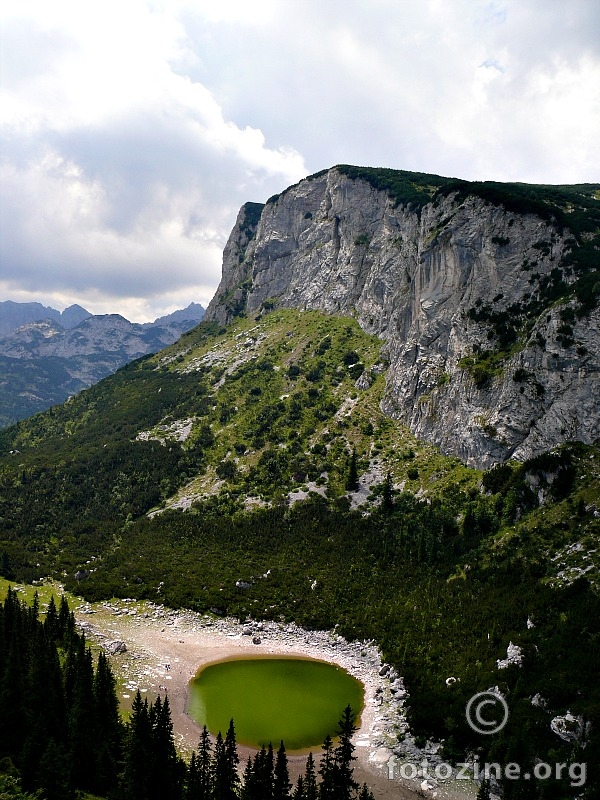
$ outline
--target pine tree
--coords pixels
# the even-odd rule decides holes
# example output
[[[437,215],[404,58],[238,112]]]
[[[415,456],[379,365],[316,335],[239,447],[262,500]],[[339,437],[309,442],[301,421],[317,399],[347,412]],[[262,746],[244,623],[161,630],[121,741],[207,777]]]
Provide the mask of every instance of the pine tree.
[[[267,750],[263,745],[259,752],[254,757],[252,772],[252,786],[253,796],[259,800],[270,800],[273,796],[274,772],[274,760],[272,747],[270,743]]]
[[[74,796],[69,774],[69,763],[66,751],[51,738],[47,743],[37,770],[37,785],[42,787],[45,800],[71,800]]]
[[[7,580],[15,580],[15,575],[12,566],[10,558],[8,552],[4,550],[0,559],[0,576],[4,577]]]
[[[318,794],[316,771],[314,759],[312,752],[309,752],[306,764],[303,784],[304,794],[304,800],[317,800]]]
[[[290,790],[292,787],[289,777],[288,762],[284,742],[280,741],[280,746],[278,750],[274,768],[273,795],[274,800],[285,800],[290,797]]]
[[[386,515],[392,513],[394,505],[393,498],[393,485],[391,473],[388,472],[385,479],[382,497],[382,509]]]
[[[254,772],[252,760],[250,756],[249,756],[244,770],[240,795],[241,800],[258,800],[256,789],[255,773]]]
[[[57,636],[58,630],[58,615],[53,594],[49,602],[44,623],[44,629],[49,640],[53,642]]]
[[[71,640],[75,628],[74,615],[70,611],[67,599],[66,599],[65,595],[62,595],[59,609],[58,620],[58,635],[66,643]]]
[[[171,718],[169,699],[165,697],[164,701],[158,696],[155,702],[150,708],[149,715],[152,731],[152,756],[148,768],[152,775],[150,797],[159,800],[164,797],[175,798],[181,795],[182,785],[181,787],[180,761],[175,748],[173,736],[173,728]]]
[[[215,754],[213,764],[214,773],[213,794],[214,800],[235,800],[236,796],[236,788],[238,781],[237,771],[232,776],[231,765],[230,743],[226,744],[219,730],[217,736],[215,746]]]
[[[490,791],[489,780],[485,779],[481,782],[477,795],[477,800],[490,800]]]
[[[327,735],[323,743],[321,761],[319,769],[319,774],[321,778],[318,789],[318,794],[319,800],[337,800],[335,793],[335,756],[331,737]]]
[[[116,784],[118,776],[118,764],[122,755],[123,728],[120,720],[118,700],[116,693],[116,682],[105,654],[100,651],[94,681],[94,723],[97,733],[98,746],[95,756],[95,782],[94,791],[99,794],[107,794],[110,788]]]
[[[371,792],[366,784],[363,784],[358,795],[358,800],[375,800],[373,793]]]
[[[212,745],[211,747],[210,736],[207,728],[204,724],[200,739],[198,749],[197,763],[198,777],[198,791],[196,796],[196,800],[209,800],[212,794],[213,786],[213,772],[211,755]]]
[[[72,705],[69,710],[69,739],[70,747],[69,760],[71,765],[73,785],[92,792],[95,782],[94,766],[99,743],[95,723],[94,680],[93,665],[91,651],[86,646],[85,638],[81,636],[76,656]]]
[[[196,754],[193,750],[187,771],[184,796],[185,800],[197,800],[200,793],[199,774]]]
[[[306,796],[304,790],[304,779],[302,775],[300,775],[297,780],[297,782],[292,796],[294,800],[306,800]]]
[[[150,796],[150,776],[148,768],[152,754],[152,731],[147,700],[142,701],[141,696],[138,689],[132,704],[132,714],[127,729],[124,752],[124,763],[123,772],[120,784],[119,797],[123,800],[147,800]]]
[[[350,492],[354,492],[358,491],[359,487],[359,483],[357,461],[356,451],[357,450],[353,449],[351,458],[349,471],[348,478],[346,484],[346,490]]]
[[[357,729],[354,723],[354,714],[349,704],[344,710],[338,725],[337,733],[339,740],[334,752],[335,767],[333,773],[334,797],[338,800],[352,800],[359,785],[353,778],[353,771],[352,762],[356,760],[352,738]]]
[[[238,767],[239,761],[234,724],[233,718],[231,719],[225,739],[225,750],[229,784],[231,788],[232,796],[236,796],[239,783]]]

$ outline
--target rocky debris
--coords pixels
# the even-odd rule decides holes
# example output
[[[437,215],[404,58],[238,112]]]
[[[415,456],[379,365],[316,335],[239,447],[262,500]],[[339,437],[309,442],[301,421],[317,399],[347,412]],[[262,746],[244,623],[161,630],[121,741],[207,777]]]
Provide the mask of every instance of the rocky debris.
[[[369,389],[373,382],[372,376],[366,371],[364,371],[355,382],[355,387],[358,389],[363,391]]]
[[[523,658],[522,649],[517,645],[510,642],[507,648],[507,655],[506,659],[500,659],[496,661],[497,669],[504,669],[512,665],[522,666]]]
[[[567,283],[575,279],[560,264],[572,245],[572,233],[532,213],[521,214],[473,195],[460,198],[451,193],[419,208],[394,201],[387,192],[333,168],[294,185],[263,207],[259,222],[249,225],[243,208],[224,250],[222,280],[205,316],[224,325],[238,313],[257,314],[265,303],[356,316],[363,329],[385,340],[389,365],[383,411],[407,424],[413,434],[466,461],[471,467],[486,468],[509,457],[523,460],[573,438],[590,444],[600,436],[600,395],[594,391],[592,377],[600,367],[600,309],[574,321],[572,337],[578,348],[560,344],[561,304],[548,304],[548,313],[540,314],[523,348],[508,355],[502,369],[476,384],[462,360],[490,348],[491,325],[486,317],[477,319],[476,308],[510,317],[512,307],[525,307],[532,295],[558,276]]]
[[[117,640],[113,641],[104,643],[104,649],[111,655],[115,655],[125,653],[127,652],[127,648],[125,644],[122,640]]]
[[[253,644],[256,645],[260,645],[262,640],[261,639],[259,636],[254,636],[252,640]]]
[[[192,431],[195,422],[195,418],[188,418],[181,420],[176,420],[168,424],[164,423],[160,424],[150,431],[141,431],[136,437],[136,441],[159,441],[164,447],[169,442],[176,442],[183,443],[188,439]]]
[[[589,723],[585,723],[583,717],[572,715],[569,711],[563,716],[558,716],[552,719],[550,725],[551,730],[560,738],[565,742],[582,744],[585,740],[589,729]]]
[[[571,585],[577,579],[585,575],[587,580],[593,585],[597,585],[600,574],[600,559],[596,548],[587,547],[580,541],[568,545],[556,553],[551,559],[555,566],[556,574],[549,581],[550,585],[559,586]]]

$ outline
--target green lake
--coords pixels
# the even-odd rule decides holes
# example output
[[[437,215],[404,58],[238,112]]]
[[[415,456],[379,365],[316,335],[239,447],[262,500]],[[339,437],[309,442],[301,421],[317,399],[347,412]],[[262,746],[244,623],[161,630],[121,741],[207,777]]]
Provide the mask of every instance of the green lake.
[[[221,730],[224,736],[233,717],[238,743],[257,748],[272,741],[275,750],[282,739],[288,751],[319,747],[328,733],[333,737],[344,708],[349,704],[356,714],[356,725],[363,708],[364,688],[361,682],[337,665],[315,660],[293,657],[269,656],[227,660],[207,665],[199,671],[189,686],[188,714],[201,726],[206,725],[209,731],[214,734]]]

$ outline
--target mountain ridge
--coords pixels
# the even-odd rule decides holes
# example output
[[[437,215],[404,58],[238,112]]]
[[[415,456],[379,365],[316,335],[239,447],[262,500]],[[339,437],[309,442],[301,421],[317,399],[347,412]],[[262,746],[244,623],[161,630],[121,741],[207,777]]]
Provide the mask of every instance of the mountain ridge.
[[[93,315],[78,306],[24,323],[0,340],[0,361],[3,376],[0,385],[0,426],[22,419],[65,400],[74,393],[93,384],[131,360],[163,348],[173,342],[202,319],[204,308],[192,302],[188,308],[174,312],[150,323],[132,323],[120,315]],[[55,311],[39,304],[26,304],[24,309],[14,308],[20,304],[11,303],[8,307],[4,303],[0,308],[0,320],[6,326],[28,316]],[[9,313],[4,319],[1,311],[7,308]]]
[[[599,258],[600,236],[600,184],[547,187],[518,184],[472,183],[416,173],[340,166],[312,175],[261,205],[243,205],[224,251],[222,280],[207,310],[207,319],[224,323],[242,313],[253,314],[276,306],[314,309],[356,316],[363,329],[385,340],[389,357],[388,390],[383,402],[387,413],[404,421],[417,436],[432,442],[474,466],[485,467],[512,458],[523,460],[574,437],[590,444],[600,436],[598,399],[589,384],[600,368]]]

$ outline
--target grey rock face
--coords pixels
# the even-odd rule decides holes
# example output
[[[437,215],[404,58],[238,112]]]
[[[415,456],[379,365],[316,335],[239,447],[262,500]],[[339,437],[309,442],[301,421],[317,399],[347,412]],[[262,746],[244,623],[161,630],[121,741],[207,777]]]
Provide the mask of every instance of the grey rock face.
[[[597,308],[586,318],[574,321],[571,346],[560,336],[560,305],[547,304],[531,323],[526,342],[516,347],[486,382],[475,382],[463,360],[490,347],[490,325],[472,313],[483,306],[510,317],[512,307],[527,302],[538,285],[550,281],[568,247],[571,234],[532,214],[519,214],[470,195],[460,200],[454,193],[417,211],[408,206],[397,206],[387,193],[334,169],[292,187],[264,207],[257,226],[248,226],[244,206],[224,252],[222,281],[205,317],[225,323],[241,310],[253,315],[274,305],[356,316],[364,330],[384,338],[389,365],[383,411],[407,423],[413,433],[474,466],[486,467],[508,458],[523,460],[572,438],[591,443],[600,436],[600,397],[597,391],[600,350],[600,314]]]

